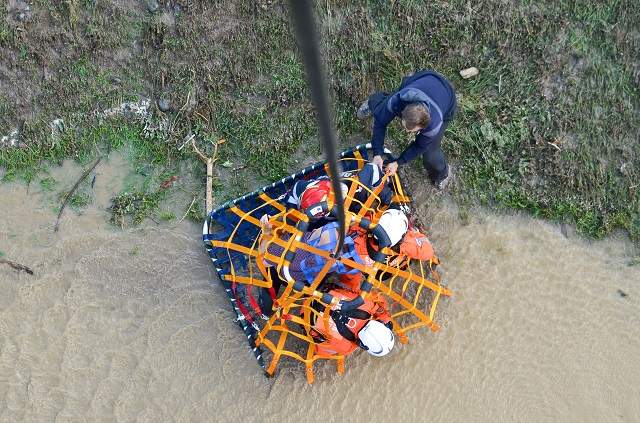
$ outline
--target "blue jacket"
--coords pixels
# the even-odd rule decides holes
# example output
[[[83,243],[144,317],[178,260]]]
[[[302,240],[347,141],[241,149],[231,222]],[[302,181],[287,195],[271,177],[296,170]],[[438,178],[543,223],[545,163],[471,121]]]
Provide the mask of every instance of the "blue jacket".
[[[382,155],[384,151],[384,141],[387,127],[395,117],[400,116],[403,109],[410,103],[419,102],[425,104],[430,113],[431,121],[428,127],[418,132],[413,143],[409,145],[397,160],[398,164],[403,164],[415,158],[425,150],[429,143],[440,138],[446,127],[445,122],[452,118],[456,107],[455,91],[446,78],[437,72],[424,70],[403,79],[398,91],[382,99],[375,104],[370,104],[374,121],[372,143],[374,155]]]

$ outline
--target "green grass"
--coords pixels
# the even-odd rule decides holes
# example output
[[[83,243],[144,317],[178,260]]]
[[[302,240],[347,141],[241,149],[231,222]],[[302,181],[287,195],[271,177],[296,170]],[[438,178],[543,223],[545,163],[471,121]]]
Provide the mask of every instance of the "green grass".
[[[91,203],[92,199],[91,195],[87,193],[80,193],[76,192],[71,196],[69,200],[69,204],[74,210],[78,211],[84,208]]]
[[[151,216],[158,208],[164,193],[163,191],[150,192],[134,191],[125,191],[114,197],[111,209],[112,213],[112,223],[117,226],[124,227],[131,224],[135,225],[140,223],[145,219]]]
[[[342,2],[331,0],[318,3],[334,113],[343,144],[352,136],[368,138],[371,124],[357,121],[353,111],[374,90],[394,90],[403,75],[421,68],[435,68],[451,80],[460,96],[459,111],[446,136],[443,146],[459,177],[452,195],[464,207],[478,203],[500,208],[524,210],[547,219],[574,222],[583,235],[599,238],[620,227],[640,242],[640,145],[637,141],[640,124],[640,47],[636,35],[640,14],[640,3],[629,0],[569,2],[436,1],[427,7],[417,0]],[[250,2],[189,2],[173,25],[159,14],[152,15],[103,0],[58,2],[38,0],[34,6],[49,10],[52,21],[63,31],[69,53],[50,66],[60,75],[44,81],[31,70],[40,53],[36,45],[53,45],[53,41],[36,34],[18,46],[10,30],[0,30],[0,46],[14,50],[14,65],[32,77],[41,92],[35,116],[25,122],[22,135],[27,149],[0,151],[0,166],[6,168],[5,178],[34,179],[42,162],[57,163],[70,156],[84,163],[101,150],[128,148],[141,182],[123,199],[143,206],[153,204],[160,172],[172,171],[177,162],[193,156],[176,148],[189,133],[196,134],[200,147],[211,153],[213,143],[222,137],[228,141],[220,147],[220,161],[248,167],[216,182],[215,191],[219,202],[289,173],[302,152],[318,153],[315,122],[284,2],[266,5]],[[122,121],[97,123],[86,116],[127,100],[134,100],[141,94],[168,97],[175,109],[169,114],[170,131],[146,139],[138,123]],[[6,93],[0,92],[0,134],[8,134],[20,114]],[[50,140],[48,122],[63,115],[69,129],[57,143]],[[398,152],[407,142],[397,124],[390,128],[387,144]],[[462,80],[457,72],[471,65],[481,69],[478,77]],[[194,218],[203,214],[199,207],[193,207]]]
[[[165,221],[169,221],[177,219],[175,213],[167,211],[164,211],[160,213],[160,218]]]
[[[57,184],[57,182],[54,178],[50,177],[46,177],[41,179],[40,179],[39,183],[43,191],[47,191],[49,192],[54,191]]]

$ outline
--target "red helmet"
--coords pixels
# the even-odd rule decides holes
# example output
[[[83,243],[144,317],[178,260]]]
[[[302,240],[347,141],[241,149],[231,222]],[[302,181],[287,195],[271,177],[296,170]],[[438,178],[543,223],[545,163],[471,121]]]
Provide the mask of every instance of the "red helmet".
[[[315,181],[306,187],[300,198],[299,207],[301,211],[306,211],[310,208],[314,217],[318,218],[325,214],[323,212],[320,202],[328,201],[331,193],[331,181],[324,179],[326,180],[319,180]],[[314,206],[317,206],[317,211],[314,212]],[[332,204],[328,204],[329,209]]]
[[[300,196],[298,208],[305,213],[309,212],[315,218],[319,218],[328,215],[335,203],[335,197],[332,190],[332,182],[328,179],[322,179],[311,182]],[[348,192],[348,188],[346,184],[340,183],[343,199],[345,198]],[[326,201],[326,210],[322,207]]]

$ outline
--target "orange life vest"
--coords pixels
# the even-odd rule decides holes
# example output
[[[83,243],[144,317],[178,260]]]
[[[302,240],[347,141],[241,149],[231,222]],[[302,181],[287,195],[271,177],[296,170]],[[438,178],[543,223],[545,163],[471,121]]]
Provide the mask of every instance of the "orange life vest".
[[[400,253],[414,259],[425,261],[432,260],[434,257],[434,251],[430,242],[426,236],[414,228],[410,228],[407,232],[401,242],[399,250]]]
[[[372,293],[365,298],[363,304],[355,310],[347,311],[341,313],[332,311],[330,318],[325,320],[322,312],[317,317],[313,327],[316,337],[322,341],[317,344],[317,354],[322,355],[331,355],[340,354],[347,355],[352,353],[357,347],[356,341],[358,332],[366,325],[369,320],[378,320],[386,324],[390,319],[385,299],[380,295],[376,293]],[[329,293],[341,300],[352,300],[359,294],[342,289],[333,289]],[[352,336],[352,341],[346,338]]]

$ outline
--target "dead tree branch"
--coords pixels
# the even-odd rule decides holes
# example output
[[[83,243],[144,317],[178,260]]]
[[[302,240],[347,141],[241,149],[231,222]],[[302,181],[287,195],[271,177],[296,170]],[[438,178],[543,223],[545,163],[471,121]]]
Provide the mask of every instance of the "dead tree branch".
[[[4,259],[0,259],[0,264],[6,264],[19,271],[24,271],[29,274],[32,275],[34,274],[33,270],[26,266],[10,260]]]
[[[100,156],[93,165],[85,171],[72,188],[66,195],[60,210],[58,214],[54,228],[54,232],[58,232],[59,227],[60,219],[70,199],[77,189],[82,181],[92,172],[101,160]]]

